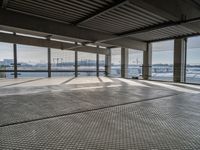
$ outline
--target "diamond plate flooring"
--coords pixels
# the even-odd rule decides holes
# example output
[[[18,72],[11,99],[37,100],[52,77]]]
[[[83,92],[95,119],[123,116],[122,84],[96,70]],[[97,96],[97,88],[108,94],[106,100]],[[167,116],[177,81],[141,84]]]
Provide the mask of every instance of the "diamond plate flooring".
[[[187,85],[183,84],[164,83],[149,81],[142,81],[122,79],[103,78],[93,78],[76,78],[68,79],[64,78],[50,79],[32,79],[24,81],[21,78],[19,81],[3,80],[0,84],[0,149],[125,149],[200,149],[200,91],[200,86]]]

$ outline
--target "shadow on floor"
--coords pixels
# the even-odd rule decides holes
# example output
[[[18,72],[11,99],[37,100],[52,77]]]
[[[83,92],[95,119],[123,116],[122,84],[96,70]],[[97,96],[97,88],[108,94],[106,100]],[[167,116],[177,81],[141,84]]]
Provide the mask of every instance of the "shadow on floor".
[[[74,77],[65,81],[60,84],[61,85],[65,84],[75,79],[77,77]]]
[[[18,85],[25,83],[27,83],[40,80],[45,79],[43,78],[36,78],[38,79],[34,79],[30,80],[17,83],[9,84],[10,85],[0,86],[2,87],[6,87]]]

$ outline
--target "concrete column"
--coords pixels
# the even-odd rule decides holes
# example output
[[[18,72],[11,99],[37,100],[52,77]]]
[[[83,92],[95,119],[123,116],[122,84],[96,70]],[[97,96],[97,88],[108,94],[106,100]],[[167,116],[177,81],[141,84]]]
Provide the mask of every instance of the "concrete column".
[[[13,62],[14,70],[14,78],[17,78],[18,77],[17,66],[18,65],[17,62],[17,44],[13,44],[13,49],[14,63]]]
[[[50,79],[51,75],[51,49],[49,46],[47,49],[47,54],[48,68],[48,76]],[[52,36],[48,36],[47,39],[47,41],[50,41],[51,37]]]
[[[142,67],[143,73],[143,79],[147,80],[151,77],[152,63],[152,45],[153,44],[149,43],[148,42],[146,51],[144,51],[143,56],[143,67],[142,65],[143,69]]]
[[[100,47],[97,46],[96,60],[96,76],[99,77],[99,52],[98,48]]]
[[[111,73],[111,50],[109,49],[106,50],[108,51],[107,54],[105,56],[105,76],[109,76]]]
[[[176,82],[184,82],[185,80],[185,68],[186,64],[185,66],[186,52],[186,40],[182,38],[178,39],[175,39],[174,42],[174,68],[173,73],[174,71],[173,77],[173,81]]]
[[[75,51],[75,77],[78,77],[78,51]]]
[[[128,78],[128,48],[121,48],[121,77],[124,78]]]
[[[47,53],[48,57],[48,76],[50,79],[51,75],[51,48],[48,48],[48,55]]]

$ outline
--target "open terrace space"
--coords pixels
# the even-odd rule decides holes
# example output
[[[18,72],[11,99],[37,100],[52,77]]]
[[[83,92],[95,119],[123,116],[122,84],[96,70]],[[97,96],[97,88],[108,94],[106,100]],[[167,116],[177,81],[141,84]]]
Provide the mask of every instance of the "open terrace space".
[[[200,0],[0,0],[0,150],[200,150]]]
[[[117,78],[97,77],[79,77],[77,78],[72,77],[42,78],[0,79],[0,149],[68,149],[188,149],[200,149],[200,86],[196,85],[184,84],[168,82],[163,82]]]

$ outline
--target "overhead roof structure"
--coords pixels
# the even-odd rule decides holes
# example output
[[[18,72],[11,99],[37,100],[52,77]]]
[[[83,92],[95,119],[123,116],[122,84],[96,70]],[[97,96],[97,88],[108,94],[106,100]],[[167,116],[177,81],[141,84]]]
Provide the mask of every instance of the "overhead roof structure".
[[[187,36],[196,35],[200,35],[200,2],[197,0],[169,0],[164,2],[159,0],[82,0],[22,0],[1,0],[0,21],[0,29],[23,33],[30,33],[34,35],[49,36],[59,39],[64,39],[76,42],[80,42],[86,44],[91,43],[107,47],[117,46],[146,50],[146,42],[149,42]]]

